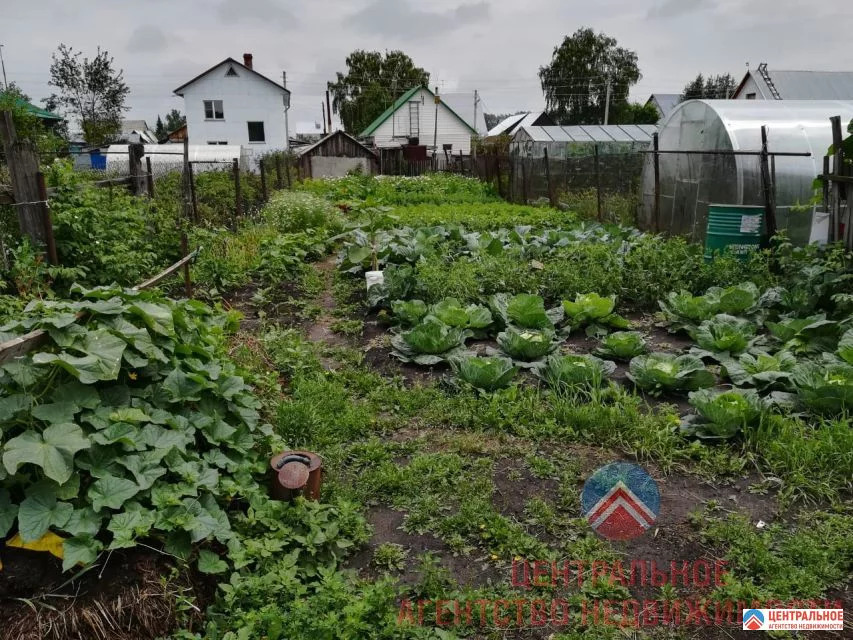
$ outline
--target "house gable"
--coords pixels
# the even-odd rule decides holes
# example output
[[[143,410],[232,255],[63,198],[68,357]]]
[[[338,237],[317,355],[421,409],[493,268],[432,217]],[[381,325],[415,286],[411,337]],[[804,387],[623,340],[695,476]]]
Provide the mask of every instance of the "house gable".
[[[372,136],[379,127],[384,123],[394,114],[413,99],[420,91],[424,91],[434,99],[435,95],[428,87],[416,87],[410,89],[400,96],[397,100],[362,131],[359,137],[367,137]],[[441,101],[439,108],[445,110],[449,113],[467,128],[473,135],[477,134],[476,130],[446,104]]]

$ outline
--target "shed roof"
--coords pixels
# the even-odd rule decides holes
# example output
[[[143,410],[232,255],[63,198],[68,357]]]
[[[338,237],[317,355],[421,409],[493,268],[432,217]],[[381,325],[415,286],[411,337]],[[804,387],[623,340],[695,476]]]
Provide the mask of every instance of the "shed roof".
[[[652,93],[646,104],[650,103],[654,103],[661,115],[661,117],[666,117],[681,101],[681,94]]]
[[[436,96],[427,86],[415,86],[404,93],[389,107],[381,114],[361,132],[360,137],[366,137],[371,136],[380,125],[388,119],[391,115],[405,104],[422,89],[427,91],[430,95]],[[477,130],[473,127],[460,116],[448,105],[442,101],[440,104],[470,129],[472,133],[476,134]]]
[[[62,116],[36,106],[20,98],[15,98],[15,103],[17,107],[26,109],[30,113],[43,120],[53,120],[57,121],[64,120]],[[3,97],[3,92],[0,92],[0,97]]]
[[[507,135],[511,135],[519,128],[523,126],[552,126],[558,124],[545,112],[540,111],[536,112],[526,112],[512,115],[503,120],[490,130],[488,132],[487,136]]]
[[[853,99],[853,71],[815,71],[777,70],[764,67],[766,73],[782,100],[846,100]],[[733,97],[738,98],[748,78],[752,77],[765,99],[774,99],[773,93],[764,75],[758,70],[749,70],[735,92]]]
[[[252,69],[251,69],[235,59],[228,57],[180,86],[173,91],[176,95],[182,96],[183,89],[192,84],[224,64],[229,63],[237,65],[244,70],[254,74],[289,95],[290,91],[281,85]]]
[[[343,136],[349,139],[353,143],[357,145],[367,153],[373,156],[377,156],[373,150],[342,130],[337,130],[325,136],[318,141],[314,143],[300,148],[296,151],[297,155],[305,155],[329,142],[332,139],[337,136]]]

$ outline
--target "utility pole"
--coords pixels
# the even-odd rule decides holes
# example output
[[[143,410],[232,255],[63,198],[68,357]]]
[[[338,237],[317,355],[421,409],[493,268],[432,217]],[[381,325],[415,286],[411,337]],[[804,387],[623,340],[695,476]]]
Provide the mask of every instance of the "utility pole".
[[[328,132],[327,131],[326,119],[325,106],[323,102],[321,100],[321,119],[323,123],[323,133],[325,136]]]
[[[3,60],[2,49],[4,45],[0,44],[0,67],[2,67],[4,90],[8,88],[8,82],[6,76],[5,64]]]
[[[285,103],[285,149],[289,149],[289,126],[288,117],[290,105],[290,100],[289,93],[286,93],[284,97]],[[286,71],[282,71],[282,84],[283,88],[287,89],[287,82]]]
[[[328,88],[325,93],[326,101],[326,112],[328,127],[328,133],[332,133],[332,122],[331,115],[330,98],[330,94]]]
[[[605,107],[604,120],[603,124],[606,125],[608,124],[609,114],[609,108],[611,96],[611,81],[608,76],[606,83],[606,96]]]
[[[435,102],[435,116],[434,139],[434,155],[437,155],[437,141],[438,119],[439,110],[438,108],[440,103],[439,88],[437,85],[435,88],[434,104]]]
[[[478,105],[480,100],[477,88],[474,91],[474,120],[473,124],[475,131],[477,126],[477,115]],[[476,158],[476,142],[472,147],[472,156]]]

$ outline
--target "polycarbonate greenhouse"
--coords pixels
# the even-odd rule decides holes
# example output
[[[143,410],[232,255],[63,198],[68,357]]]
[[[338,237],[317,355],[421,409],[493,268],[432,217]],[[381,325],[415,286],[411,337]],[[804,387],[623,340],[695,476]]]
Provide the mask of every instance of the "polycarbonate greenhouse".
[[[787,229],[790,238],[797,244],[808,244],[815,208],[809,204],[814,195],[813,181],[823,170],[823,159],[831,143],[830,116],[841,116],[843,128],[853,117],[853,101],[811,101],[691,100],[678,105],[659,127],[659,149],[686,151],[761,151],[761,125],[767,125],[769,152],[809,152],[811,157],[770,157],[771,181],[774,185],[778,229]],[[697,242],[704,242],[709,204],[720,204],[764,206],[759,156],[714,154],[663,154],[659,154],[660,189],[660,229],[671,234],[684,235]],[[639,221],[642,228],[654,229],[654,174],[652,154],[647,154],[643,174],[643,204]]]

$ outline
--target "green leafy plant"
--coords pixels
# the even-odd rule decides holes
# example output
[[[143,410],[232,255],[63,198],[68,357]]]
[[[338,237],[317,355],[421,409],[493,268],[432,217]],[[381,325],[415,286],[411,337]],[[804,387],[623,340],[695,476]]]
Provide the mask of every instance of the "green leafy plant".
[[[418,324],[427,314],[429,309],[425,302],[416,299],[414,300],[397,300],[391,303],[391,307],[394,319],[398,324],[404,327],[411,327]]]
[[[537,295],[522,293],[514,296],[506,293],[500,293],[492,296],[490,302],[491,307],[502,319],[505,325],[513,325],[520,328],[529,329],[552,329],[562,318],[561,310],[546,311],[543,298]]]
[[[637,356],[630,361],[628,377],[633,382],[641,389],[653,395],[658,395],[665,391],[689,391],[713,386],[715,381],[712,373],[706,369],[701,359],[689,354],[678,356],[657,352],[646,355]]]
[[[702,322],[692,335],[698,344],[700,348],[715,354],[724,353],[734,355],[738,355],[747,349],[755,336],[757,326],[748,320],[725,314],[717,314],[712,318]]]
[[[838,335],[838,323],[827,319],[825,314],[817,314],[801,318],[796,317],[782,318],[775,322],[766,320],[765,325],[772,336],[782,343],[784,349],[799,354],[817,353],[825,351],[833,351]]]
[[[818,413],[839,414],[853,408],[853,366],[845,363],[829,363],[801,362],[795,366],[792,372],[792,379],[797,395],[804,405]]]
[[[470,331],[456,327],[452,327],[444,323],[436,317],[427,315],[422,322],[411,329],[397,334],[392,338],[391,342],[393,349],[392,354],[403,362],[412,362],[423,365],[434,365],[444,361],[451,357],[460,355],[459,351],[464,345],[465,340],[472,335]]]
[[[616,296],[605,297],[595,293],[577,294],[574,301],[564,300],[562,304],[572,329],[587,326],[586,333],[591,336],[601,336],[606,335],[610,327],[622,329],[628,328],[629,324],[627,320],[613,312],[616,302]]]
[[[101,551],[133,546],[138,538],[159,539],[172,554],[188,558],[193,545],[214,538],[225,545],[234,537],[224,508],[233,497],[260,491],[246,471],[263,468],[261,443],[271,428],[259,425],[258,402],[237,367],[225,355],[225,333],[235,328],[235,316],[218,313],[196,301],[173,302],[154,293],[107,288],[86,290],[75,286],[79,301],[34,301],[25,314],[0,329],[18,335],[39,327],[49,331],[50,341],[46,347],[0,367],[0,417],[3,432],[2,459],[3,499],[17,514],[17,527],[24,541],[37,540],[49,530],[66,536],[63,569],[93,562]],[[4,520],[3,536],[14,525],[14,515]]]
[[[528,367],[556,349],[559,343],[555,339],[555,333],[551,330],[546,329],[540,330],[520,329],[510,326],[505,331],[498,334],[497,342],[502,352],[512,358],[514,362],[520,366]]]
[[[853,329],[848,329],[842,336],[839,342],[837,350],[838,356],[848,364],[853,365]]]
[[[672,332],[697,326],[703,321],[712,317],[716,313],[718,308],[716,300],[712,300],[705,296],[694,296],[688,291],[683,290],[679,292],[670,292],[665,301],[659,301],[659,305]]]
[[[621,360],[629,360],[638,355],[645,353],[648,349],[647,343],[641,334],[635,331],[619,331],[610,334],[601,339],[601,343],[595,351],[596,355],[614,358]]]
[[[687,416],[682,422],[682,430],[701,439],[730,439],[743,430],[757,425],[761,418],[763,407],[757,392],[752,389],[735,389],[719,393],[707,388],[689,393],[689,403],[697,409],[698,415]]]
[[[606,361],[590,355],[559,355],[555,354],[547,358],[545,362],[538,366],[534,371],[536,375],[554,389],[598,388],[602,386],[609,376],[615,371],[616,365],[611,361]]]
[[[464,306],[455,298],[446,298],[430,307],[430,313],[449,326],[477,330],[487,329],[492,323],[492,315],[487,308],[474,304]]]
[[[774,354],[764,352],[744,353],[737,358],[725,357],[719,359],[724,373],[736,386],[749,386],[754,387],[760,391],[779,390],[787,390],[790,386],[791,374],[797,362],[796,357],[786,351],[781,351]]]
[[[489,392],[506,387],[511,383],[518,370],[509,359],[497,357],[469,357],[450,360],[450,364],[458,378],[478,389]]]

